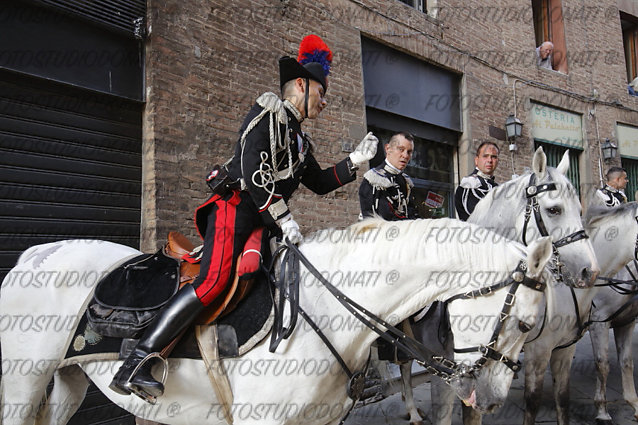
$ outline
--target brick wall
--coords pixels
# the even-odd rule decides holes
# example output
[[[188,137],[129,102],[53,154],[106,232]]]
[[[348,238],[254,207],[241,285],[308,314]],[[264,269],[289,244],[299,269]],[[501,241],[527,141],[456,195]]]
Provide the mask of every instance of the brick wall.
[[[593,180],[582,183],[598,184],[598,139],[615,138],[615,122],[638,123],[638,99],[627,95],[621,30],[615,0],[604,0],[587,9],[577,0],[563,0],[569,72],[568,76],[536,68],[534,58],[535,47],[530,0],[491,1],[489,6],[478,0],[438,0],[438,20],[394,0],[308,0],[215,1],[150,1],[146,64],[147,101],[144,128],[145,154],[143,222],[143,249],[150,249],[161,243],[167,231],[175,228],[195,239],[192,219],[194,208],[208,196],[203,177],[212,165],[225,161],[231,154],[242,119],[259,93],[278,90],[277,59],[283,54],[295,55],[299,40],[308,33],[318,33],[336,54],[327,99],[330,104],[319,119],[303,126],[318,144],[318,161],[327,167],[347,155],[343,148],[357,143],[366,132],[361,63],[361,35],[372,38],[464,76],[464,130],[460,144],[458,176],[466,174],[473,165],[474,148],[482,140],[489,139],[489,126],[503,128],[505,118],[514,111],[514,80],[531,81],[535,84],[516,83],[517,115],[527,125],[531,100],[582,114],[588,147],[581,161],[581,175]],[[301,188],[291,202],[291,209],[305,232],[329,226],[343,226],[356,220],[358,213],[357,191],[361,172],[357,182],[321,197]],[[533,152],[528,124],[514,156],[515,173],[530,165]],[[512,175],[512,164],[506,142],[491,138],[503,148],[497,178],[505,181]],[[592,116],[594,88],[597,92],[596,113]]]

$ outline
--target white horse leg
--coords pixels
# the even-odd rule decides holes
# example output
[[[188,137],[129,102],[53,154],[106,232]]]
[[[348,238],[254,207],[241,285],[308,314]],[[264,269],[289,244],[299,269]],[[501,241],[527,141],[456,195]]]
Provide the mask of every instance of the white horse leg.
[[[600,323],[594,323],[590,326],[589,331],[597,373],[596,389],[594,396],[594,403],[597,410],[596,422],[599,424],[612,424],[612,419],[608,412],[607,408],[606,391],[607,379],[609,372],[608,343],[609,345],[609,325],[607,321]]]
[[[54,374],[54,385],[51,393],[38,416],[37,425],[65,425],[81,405],[89,385],[89,381],[80,367],[74,365],[57,370]]]
[[[530,347],[526,346],[525,357],[525,389],[524,393],[525,405],[525,412],[523,425],[534,425],[536,417],[540,408],[543,388],[543,380],[546,368],[549,361],[550,352],[544,352],[532,355]]]
[[[418,411],[414,400],[411,375],[413,361],[411,360],[400,363],[400,369],[404,402],[409,416],[408,420],[411,425],[424,425],[423,421]]]
[[[432,403],[431,414],[434,425],[452,425],[452,420],[453,410],[454,404],[457,399],[452,388],[441,380],[437,378],[431,380],[431,397]]]
[[[576,348],[576,344],[572,344],[571,346],[553,351],[551,356],[550,363],[553,380],[554,397],[556,406],[557,421],[558,425],[569,425],[569,381],[572,362]]]
[[[620,364],[622,377],[623,395],[626,401],[631,405],[634,410],[634,418],[638,421],[638,398],[635,387],[633,374],[634,368],[634,364],[632,350],[632,346],[633,334],[635,322],[632,320],[629,324],[614,329],[614,336],[616,344],[619,364]]]

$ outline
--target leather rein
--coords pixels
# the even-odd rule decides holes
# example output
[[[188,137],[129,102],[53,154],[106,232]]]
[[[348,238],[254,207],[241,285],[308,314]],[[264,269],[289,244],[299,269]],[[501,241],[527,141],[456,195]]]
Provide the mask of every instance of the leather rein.
[[[592,323],[610,322],[617,318],[620,314],[638,300],[638,278],[626,264],[625,268],[631,277],[629,280],[622,280],[613,278],[601,277],[597,279],[608,283],[594,285],[599,287],[608,286],[620,295],[632,295],[622,306],[606,319],[602,320],[590,320],[584,325],[588,326]],[[634,255],[633,262],[634,266],[638,271],[638,233],[637,235],[634,248]],[[628,284],[629,288],[623,286]],[[635,218],[638,224],[638,217]]]
[[[450,360],[434,352],[358,304],[343,293],[324,277],[295,246],[286,240],[286,244],[279,247],[274,254],[269,274],[274,285],[279,291],[279,298],[274,295],[275,319],[269,349],[273,353],[281,341],[291,335],[295,327],[298,314],[302,316],[321,339],[336,359],[349,378],[347,393],[353,400],[358,400],[363,392],[365,381],[365,371],[352,372],[338,352],[326,336],[303,309],[299,306],[299,285],[300,281],[299,262],[303,263],[304,267],[357,319],[395,347],[408,353],[431,374],[435,375],[448,383],[453,380],[465,377],[476,377],[476,373],[491,359],[503,363],[514,372],[520,371],[521,361],[513,361],[495,349],[504,322],[508,317],[516,299],[515,293],[521,285],[537,291],[544,291],[547,284],[525,276],[527,264],[522,260],[507,279],[487,287],[471,291],[451,297],[445,302],[450,302],[459,299],[467,299],[490,295],[501,288],[510,287],[499,316],[499,320],[487,344],[455,350],[459,353],[479,352],[482,356],[470,366]],[[283,258],[279,278],[273,279],[271,271],[276,260],[281,254]],[[287,327],[283,322],[283,311],[287,303],[289,307],[290,317]]]

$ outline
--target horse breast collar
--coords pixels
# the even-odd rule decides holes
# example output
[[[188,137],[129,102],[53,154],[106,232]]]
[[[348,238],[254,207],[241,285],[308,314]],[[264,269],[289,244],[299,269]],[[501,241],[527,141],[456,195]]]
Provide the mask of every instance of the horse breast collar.
[[[532,173],[530,177],[529,183],[525,191],[527,202],[525,210],[525,216],[522,234],[522,241],[524,245],[528,245],[526,238],[527,230],[532,213],[534,214],[534,218],[538,229],[541,236],[550,236],[542,217],[537,197],[540,193],[557,190],[556,184],[553,182],[543,184],[535,185],[536,174]],[[552,243],[553,249],[553,258],[551,268],[557,281],[562,281],[562,266],[564,265],[560,260],[560,256],[558,248],[589,237],[586,233],[584,229],[572,233]]]

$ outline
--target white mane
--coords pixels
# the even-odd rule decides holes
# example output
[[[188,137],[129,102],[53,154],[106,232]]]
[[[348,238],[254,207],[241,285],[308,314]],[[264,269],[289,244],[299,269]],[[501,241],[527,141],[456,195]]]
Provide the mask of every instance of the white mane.
[[[624,215],[630,210],[638,211],[638,202],[633,201],[611,208],[598,204],[590,205],[585,216],[583,221],[588,230],[600,226],[605,222],[611,220],[615,220]]]
[[[380,267],[390,267],[394,264],[415,264],[425,260],[441,269],[450,270],[490,270],[503,270],[503,261],[507,259],[507,267],[512,270],[519,260],[525,257],[526,253],[522,245],[507,239],[488,229],[474,224],[447,218],[408,220],[391,222],[376,218],[370,218],[354,224],[344,229],[325,229],[308,236],[301,248],[303,252],[325,252],[326,245],[331,244],[332,258],[325,265],[333,269],[341,267],[344,262],[356,261],[364,257]]]

